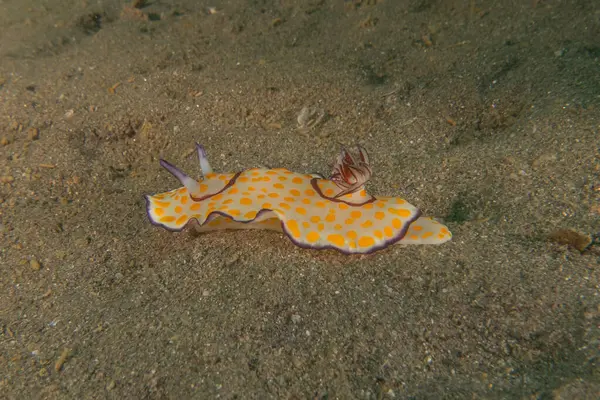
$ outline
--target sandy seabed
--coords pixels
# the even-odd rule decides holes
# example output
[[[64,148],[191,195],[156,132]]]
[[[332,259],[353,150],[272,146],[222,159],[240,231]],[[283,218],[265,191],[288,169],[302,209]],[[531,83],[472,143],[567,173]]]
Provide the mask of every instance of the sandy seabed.
[[[382,1],[231,1],[3,0],[0,11],[0,392],[8,399],[207,399],[595,399],[599,397],[600,279],[600,2],[579,0],[499,1],[386,0]],[[157,162],[164,157],[195,177],[199,170],[193,152],[196,140],[205,146],[215,170],[228,173],[260,165],[327,174],[341,143],[363,145],[369,152],[375,173],[367,188],[373,194],[401,196],[448,225],[455,238],[442,246],[393,246],[368,256],[346,256],[331,250],[314,251],[298,248],[279,232],[231,231],[199,235],[169,233],[148,223],[142,194],[166,191],[180,186]],[[317,109],[314,127],[298,130],[297,118],[304,106]]]

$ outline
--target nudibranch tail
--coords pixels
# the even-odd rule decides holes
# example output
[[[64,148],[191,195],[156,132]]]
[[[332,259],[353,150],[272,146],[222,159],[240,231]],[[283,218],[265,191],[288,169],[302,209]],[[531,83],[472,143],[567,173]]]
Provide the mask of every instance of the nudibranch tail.
[[[399,244],[440,244],[450,240],[453,237],[447,227],[429,217],[420,217],[410,225],[405,235],[399,242]]]
[[[199,191],[200,186],[198,182],[194,179],[190,177],[181,170],[165,160],[160,159],[160,165],[168,171],[182,183],[187,189],[189,193],[194,193]]]
[[[365,149],[360,146],[356,146],[358,152],[358,156],[353,155],[346,149],[342,147],[341,153],[337,156],[330,179],[342,190],[334,198],[338,198],[350,193],[356,192],[370,179],[372,172],[369,162],[368,154]]]
[[[206,152],[203,146],[197,143],[196,142],[196,147],[199,160],[200,167],[203,174],[205,176],[208,174],[213,173],[213,171],[208,160]]]
[[[371,253],[395,243],[406,244],[438,244],[450,240],[452,236],[447,227],[429,217],[422,217],[419,209],[400,198],[372,196],[365,191],[364,184],[372,174],[366,151],[359,146],[357,156],[345,150],[338,156],[332,179],[325,179],[317,175],[297,173],[281,168],[254,168],[235,173],[213,173],[203,147],[197,144],[197,150],[204,178],[196,181],[168,162],[161,160],[161,165],[183,183],[184,187],[146,197],[148,215],[152,223],[173,231],[182,231],[190,221],[197,221],[195,229],[201,232],[223,229],[266,229],[282,231],[299,247],[317,249],[334,249],[344,253]]]

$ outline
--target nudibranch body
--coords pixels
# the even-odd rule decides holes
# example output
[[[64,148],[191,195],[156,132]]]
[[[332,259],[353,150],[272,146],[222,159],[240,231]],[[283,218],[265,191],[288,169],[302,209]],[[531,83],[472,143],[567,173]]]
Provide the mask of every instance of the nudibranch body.
[[[204,177],[199,180],[193,179],[168,162],[161,160],[161,165],[181,181],[184,187],[167,192],[146,197],[148,217],[152,223],[173,231],[180,231],[192,220],[198,221],[195,227],[200,232],[222,229],[267,229],[283,232],[299,247],[322,249],[332,248],[345,253],[370,253],[395,243],[406,244],[439,244],[452,239],[448,228],[431,218],[421,217],[418,209],[401,198],[372,196],[365,191],[364,184],[372,175],[366,150],[358,146],[358,155],[354,155],[344,149],[336,160],[331,178],[326,180],[320,176],[293,172],[283,168],[270,169],[255,168],[236,173],[215,173],[210,166],[204,148],[197,144],[197,152]]]

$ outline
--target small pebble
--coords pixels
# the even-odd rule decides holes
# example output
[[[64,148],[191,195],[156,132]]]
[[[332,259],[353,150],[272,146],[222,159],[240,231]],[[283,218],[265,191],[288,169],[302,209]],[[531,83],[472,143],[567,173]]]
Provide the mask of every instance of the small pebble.
[[[325,110],[321,108],[315,107],[303,107],[299,114],[297,118],[298,128],[302,132],[307,132],[313,128],[321,123],[324,118],[326,114]]]
[[[582,252],[589,246],[592,244],[592,239],[590,235],[584,233],[578,232],[572,229],[558,229],[553,232],[548,236],[549,240],[557,243],[570,246]]]
[[[1,176],[0,179],[0,183],[12,183],[14,181],[14,177],[12,176]]]
[[[37,140],[39,137],[39,129],[37,128],[33,128],[33,127],[28,129],[28,140]]]
[[[71,350],[68,348],[64,348],[63,351],[58,359],[55,363],[55,371],[58,372],[62,370],[63,366],[68,359],[70,358],[71,354]]]
[[[9,144],[10,143],[7,137],[5,136],[3,136],[0,140],[0,145],[5,146]]]
[[[11,125],[10,126],[11,129],[16,131],[21,132],[23,128],[22,124],[16,121],[12,121]]]
[[[41,269],[41,264],[35,259],[31,259],[30,262],[30,266],[33,270],[38,271]]]

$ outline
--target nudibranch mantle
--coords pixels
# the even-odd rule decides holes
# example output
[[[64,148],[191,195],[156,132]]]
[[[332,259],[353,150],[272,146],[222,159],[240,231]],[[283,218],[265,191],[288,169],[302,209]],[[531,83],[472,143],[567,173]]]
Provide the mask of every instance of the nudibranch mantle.
[[[354,155],[345,149],[337,157],[330,180],[316,175],[298,173],[282,168],[269,169],[255,168],[236,173],[216,173],[212,171],[203,146],[196,144],[200,164],[204,177],[197,181],[163,159],[160,164],[181,181],[184,187],[163,193],[145,196],[147,204],[147,213],[152,223],[172,231],[182,231],[190,221],[196,221],[195,229],[200,232],[224,229],[267,229],[283,232],[297,245],[304,248],[321,249],[332,248],[344,253],[361,254],[371,253],[395,243],[406,244],[439,244],[450,240],[452,236],[447,227],[429,217],[422,217],[418,209],[401,198],[369,195],[363,186],[372,174],[367,154],[363,147],[358,147],[358,155]]]

